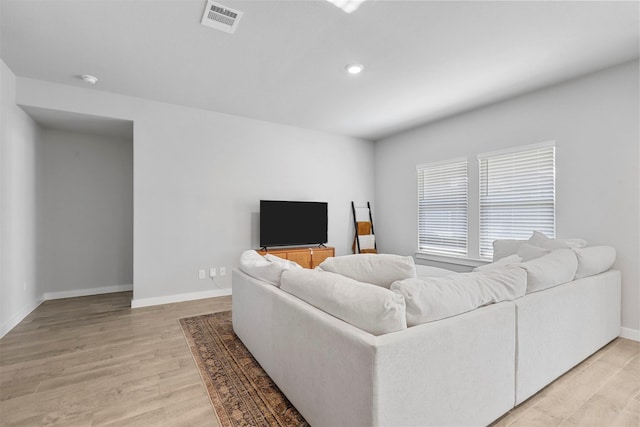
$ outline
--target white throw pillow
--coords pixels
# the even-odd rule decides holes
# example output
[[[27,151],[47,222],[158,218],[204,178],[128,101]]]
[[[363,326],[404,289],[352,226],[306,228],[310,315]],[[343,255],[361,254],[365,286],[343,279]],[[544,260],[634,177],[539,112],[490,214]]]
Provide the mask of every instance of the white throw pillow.
[[[541,257],[550,253],[552,249],[546,249],[541,247],[535,246],[525,243],[520,246],[517,255],[521,257],[523,262],[527,262],[527,261]]]
[[[281,282],[281,289],[293,295],[323,311],[374,335],[379,335],[406,329],[406,316],[405,303],[402,296],[383,288],[364,283],[333,273],[319,270],[293,269],[283,272]]]
[[[322,270],[339,274],[353,279],[358,281],[388,288],[393,281],[409,278],[416,278],[416,273],[415,262],[411,256],[403,256],[388,254],[357,254],[351,255],[328,258],[319,265]]]
[[[280,266],[287,268],[285,269],[296,268],[302,268],[299,264],[293,261],[282,258],[272,254],[267,253],[264,256],[265,259]]]
[[[407,279],[394,282],[391,286],[391,290],[400,294],[404,297],[406,305],[407,325],[412,326],[449,317],[473,310],[487,304],[518,298],[525,295],[527,274],[524,270],[515,266],[497,268],[483,272],[462,273],[441,277]]]
[[[497,261],[508,256],[512,255],[517,253],[521,245],[528,242],[527,240],[503,239],[498,239],[493,242],[493,261]]]
[[[527,272],[527,293],[535,292],[572,281],[575,275],[578,264],[576,256],[572,250],[568,249],[557,249],[548,254],[520,264]]]
[[[359,244],[359,249],[362,250],[371,249],[375,249],[375,235],[371,234],[369,235],[362,235],[358,236]]]
[[[576,238],[568,239],[550,238],[538,231],[534,231],[532,235],[528,241],[529,244],[535,246],[548,249],[571,248],[581,248],[586,246],[587,242],[582,239],[574,239]]]
[[[487,264],[474,268],[473,271],[485,271],[501,267],[518,264],[524,260],[517,254],[514,254],[500,259],[492,263]]]
[[[280,286],[281,275],[284,270],[303,268],[295,262],[287,260],[271,255],[267,255],[270,259],[262,256],[254,250],[247,250],[241,254],[239,267],[241,271],[253,277],[266,282],[275,286]]]
[[[616,249],[610,246],[596,246],[592,247],[580,248],[574,249],[575,255],[576,253],[578,265],[575,277],[580,278],[595,275],[610,269],[614,263],[616,258]]]

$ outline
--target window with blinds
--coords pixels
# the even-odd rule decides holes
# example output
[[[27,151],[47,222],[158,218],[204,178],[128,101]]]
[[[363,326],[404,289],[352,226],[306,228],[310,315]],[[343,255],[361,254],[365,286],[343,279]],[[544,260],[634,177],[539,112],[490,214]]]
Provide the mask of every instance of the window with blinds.
[[[466,159],[459,159],[446,162],[417,166],[418,202],[418,246],[420,250],[438,254],[460,256],[467,255],[468,204],[467,189],[468,180],[467,163]]]
[[[533,230],[539,231],[550,237],[555,237],[555,143],[551,142],[508,151],[478,155],[480,180],[479,181],[480,256],[490,258],[493,253],[492,242],[497,239],[526,239],[530,237]]]

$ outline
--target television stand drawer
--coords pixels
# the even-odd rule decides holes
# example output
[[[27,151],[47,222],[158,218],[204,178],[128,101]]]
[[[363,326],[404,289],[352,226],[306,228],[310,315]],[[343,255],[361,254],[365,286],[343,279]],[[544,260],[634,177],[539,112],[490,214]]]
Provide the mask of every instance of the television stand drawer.
[[[255,250],[261,255],[271,254],[281,258],[293,261],[305,268],[314,268],[327,258],[335,256],[335,247],[321,247],[315,246],[313,247],[278,248],[277,249]]]

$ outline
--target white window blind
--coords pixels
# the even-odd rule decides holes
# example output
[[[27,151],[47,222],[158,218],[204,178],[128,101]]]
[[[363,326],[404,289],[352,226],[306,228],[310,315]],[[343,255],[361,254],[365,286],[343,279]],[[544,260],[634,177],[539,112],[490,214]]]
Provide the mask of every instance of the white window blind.
[[[423,165],[417,167],[418,193],[418,242],[419,250],[446,255],[463,256],[467,254],[468,203],[467,190],[468,173],[466,159],[461,159],[448,162]]]
[[[479,215],[480,221],[480,257],[492,257],[493,251],[492,242],[497,239],[528,239],[534,230],[539,231],[550,237],[555,237],[555,142],[526,147],[513,151],[478,155],[480,179]]]

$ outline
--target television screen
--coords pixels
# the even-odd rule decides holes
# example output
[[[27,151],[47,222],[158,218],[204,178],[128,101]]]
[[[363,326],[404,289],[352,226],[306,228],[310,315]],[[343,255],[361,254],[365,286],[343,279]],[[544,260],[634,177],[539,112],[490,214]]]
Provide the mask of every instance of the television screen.
[[[317,244],[325,244],[328,239],[328,208],[326,202],[278,201],[268,200],[260,200],[260,247]]]

